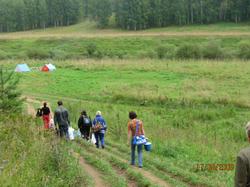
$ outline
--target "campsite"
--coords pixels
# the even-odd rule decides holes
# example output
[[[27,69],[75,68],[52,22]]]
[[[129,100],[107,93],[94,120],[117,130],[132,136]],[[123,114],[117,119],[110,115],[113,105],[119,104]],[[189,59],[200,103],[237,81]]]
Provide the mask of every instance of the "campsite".
[[[29,0],[11,1],[3,0],[0,12],[8,8],[19,16],[7,20],[6,14],[2,14],[5,19],[0,19],[0,186],[46,186],[59,187],[63,186],[104,187],[152,187],[156,186],[173,187],[227,187],[234,186],[237,167],[237,156],[242,149],[249,147],[246,134],[246,125],[250,119],[249,85],[250,81],[250,31],[249,18],[241,8],[250,6],[250,4],[237,6],[231,2],[227,4],[223,1],[213,2],[201,1],[203,5],[191,0],[192,6],[185,1],[159,1],[141,0],[135,1],[95,0],[87,6],[88,1],[70,0],[65,4],[54,0],[48,1],[36,0],[28,7]],[[129,115],[130,111],[135,111],[143,126],[150,149],[143,145],[143,167],[139,166],[137,155],[135,165],[131,164],[131,149],[132,143],[128,141],[128,130],[131,119]],[[93,123],[99,110],[108,125],[105,131],[105,147],[97,148],[94,133],[90,140],[85,140],[78,126],[79,118],[85,110]],[[37,116],[37,110],[42,108],[45,101],[50,109],[50,120],[53,119],[61,101],[67,110],[69,122],[68,137],[60,137],[59,123],[48,129],[44,128],[43,114]],[[132,12],[126,12],[126,7],[134,7]],[[37,5],[36,9],[37,13],[30,11]],[[56,16],[53,12],[60,14],[62,19]],[[127,20],[129,14],[131,19]]]

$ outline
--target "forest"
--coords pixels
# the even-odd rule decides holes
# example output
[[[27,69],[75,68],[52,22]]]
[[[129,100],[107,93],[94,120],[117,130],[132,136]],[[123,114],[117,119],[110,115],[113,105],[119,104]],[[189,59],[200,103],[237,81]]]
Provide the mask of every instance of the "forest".
[[[6,32],[21,31],[41,28],[65,26],[74,24],[84,19],[96,20],[98,27],[103,28],[111,26],[121,28],[127,30],[139,30],[158,27],[165,27],[171,25],[207,24],[221,22],[232,22],[236,23],[249,21],[250,15],[250,1],[246,0],[0,0],[0,32]]]

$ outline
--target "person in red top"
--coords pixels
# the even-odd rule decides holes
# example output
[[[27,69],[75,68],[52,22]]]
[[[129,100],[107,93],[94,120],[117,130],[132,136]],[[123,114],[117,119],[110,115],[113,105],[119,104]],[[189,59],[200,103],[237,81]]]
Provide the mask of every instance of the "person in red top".
[[[41,109],[42,113],[43,123],[44,121],[44,127],[45,129],[49,129],[50,117],[50,110],[48,106],[47,108],[47,104],[45,101],[43,104],[43,108]]]
[[[143,145],[134,145],[132,139],[132,137],[136,136],[145,135],[142,121],[138,119],[136,113],[132,111],[133,112],[129,112],[129,119],[130,119],[128,123],[128,140],[127,144],[130,145],[131,145],[131,165],[135,165],[135,150],[137,146],[138,158],[138,162],[139,168],[142,168],[143,164],[142,163],[142,153]],[[136,135],[136,125],[139,125],[139,129]]]

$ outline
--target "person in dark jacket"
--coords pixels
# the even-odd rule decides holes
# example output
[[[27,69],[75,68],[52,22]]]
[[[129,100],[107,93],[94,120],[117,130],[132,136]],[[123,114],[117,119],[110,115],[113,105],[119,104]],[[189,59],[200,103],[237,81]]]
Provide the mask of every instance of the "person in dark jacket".
[[[89,140],[90,138],[90,131],[92,124],[91,118],[88,115],[87,117],[87,113],[86,111],[82,111],[78,121],[78,128],[80,129],[81,135],[82,135],[84,139]]]
[[[248,147],[246,148],[241,150],[238,155],[236,161],[237,159],[236,164],[235,181],[235,187],[250,187],[250,147]],[[249,121],[246,127],[246,132],[249,143],[250,141],[250,123]]]
[[[66,136],[67,140],[69,138],[68,133],[68,128],[70,125],[68,110],[67,109],[63,107],[63,103],[62,101],[58,101],[58,107],[55,111],[54,116],[54,124],[57,130],[57,125],[58,123],[59,133],[61,137]]]
[[[50,110],[48,106],[47,108],[47,103],[45,102],[44,101],[43,106],[41,109],[42,117],[44,123],[44,127],[45,129],[49,129],[50,117]]]
[[[105,144],[105,142],[104,137],[107,129],[107,125],[100,111],[97,111],[96,114],[96,116],[94,120],[93,121],[92,129],[93,129],[96,141],[96,147],[99,148],[99,139],[101,143],[101,146],[104,150]]]

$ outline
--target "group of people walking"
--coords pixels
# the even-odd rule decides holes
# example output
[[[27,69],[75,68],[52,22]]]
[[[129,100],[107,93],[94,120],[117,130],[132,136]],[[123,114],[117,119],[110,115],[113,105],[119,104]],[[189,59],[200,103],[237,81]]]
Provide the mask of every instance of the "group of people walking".
[[[102,115],[101,111],[97,111],[95,117],[92,122],[90,115],[89,117],[87,113],[84,109],[81,114],[78,120],[78,127],[81,133],[81,136],[88,141],[91,139],[93,133],[96,141],[95,145],[98,148],[105,148],[105,136],[107,129],[107,124],[105,120]],[[135,153],[137,147],[138,157],[138,165],[140,168],[143,166],[142,161],[142,156],[143,144],[137,145],[133,143],[133,138],[137,136],[145,135],[143,124],[141,120],[137,119],[137,114],[133,111],[129,113],[129,121],[127,126],[128,128],[128,136],[127,143],[131,148],[131,165],[135,165]],[[68,138],[69,134],[68,133],[68,129],[70,125],[69,114],[67,109],[63,105],[63,101],[58,101],[58,106],[54,113],[54,117],[53,124],[60,137],[64,137]],[[50,124],[50,119],[53,119],[49,108],[45,102],[40,110],[42,118],[44,123],[44,128],[49,130]]]

